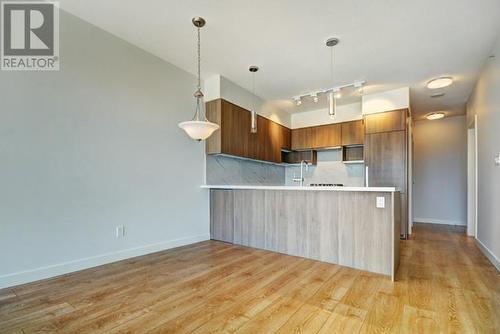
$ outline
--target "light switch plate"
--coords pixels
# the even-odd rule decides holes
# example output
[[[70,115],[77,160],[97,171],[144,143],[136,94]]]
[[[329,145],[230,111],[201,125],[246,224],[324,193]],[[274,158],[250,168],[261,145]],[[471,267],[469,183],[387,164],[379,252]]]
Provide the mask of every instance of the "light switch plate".
[[[385,208],[385,197],[376,197],[376,207],[379,208]]]
[[[497,154],[494,159],[495,164],[496,166],[500,166],[500,154]]]

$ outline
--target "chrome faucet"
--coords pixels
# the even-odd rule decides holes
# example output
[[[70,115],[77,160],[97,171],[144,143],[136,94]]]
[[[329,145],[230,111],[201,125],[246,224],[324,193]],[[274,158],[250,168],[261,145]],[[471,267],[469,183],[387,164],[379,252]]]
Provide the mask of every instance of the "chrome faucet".
[[[307,161],[303,160],[300,163],[300,178],[296,178],[296,177],[293,178],[293,182],[300,182],[300,184],[301,188],[304,184],[304,178],[303,174],[304,168],[305,165],[305,170],[308,171],[308,165]]]

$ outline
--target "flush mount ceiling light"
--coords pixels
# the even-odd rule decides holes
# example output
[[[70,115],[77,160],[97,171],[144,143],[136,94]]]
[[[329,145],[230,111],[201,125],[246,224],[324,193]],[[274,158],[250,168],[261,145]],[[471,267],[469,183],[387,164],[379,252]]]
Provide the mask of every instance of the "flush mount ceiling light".
[[[197,141],[201,141],[206,139],[212,135],[215,130],[219,129],[219,125],[208,121],[205,116],[204,109],[203,94],[201,90],[201,48],[200,29],[205,25],[206,21],[200,17],[196,17],[191,20],[193,24],[197,29],[197,89],[193,96],[196,98],[196,110],[192,120],[179,123],[178,126],[186,132],[188,136]]]
[[[255,93],[255,73],[259,70],[259,66],[251,66],[250,65],[249,70],[252,74],[252,91],[253,97],[252,95],[253,101],[253,107],[251,113],[251,133],[257,133],[257,115],[255,101],[256,98]]]
[[[427,84],[427,88],[432,89],[436,89],[443,88],[449,86],[453,83],[453,79],[450,77],[441,77],[430,80]]]
[[[441,119],[445,117],[445,114],[442,112],[434,112],[427,115],[426,114],[426,119],[429,120],[436,120]]]

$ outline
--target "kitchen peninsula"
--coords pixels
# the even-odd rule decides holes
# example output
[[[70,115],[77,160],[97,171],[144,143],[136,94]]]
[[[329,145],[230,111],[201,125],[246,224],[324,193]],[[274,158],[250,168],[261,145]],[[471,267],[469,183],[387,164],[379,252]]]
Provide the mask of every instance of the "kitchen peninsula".
[[[269,250],[291,255],[304,257],[387,275],[393,280],[399,264],[399,241],[400,197],[397,189],[389,187],[336,187],[223,185],[202,186],[210,189],[210,227],[212,239],[257,248]]]

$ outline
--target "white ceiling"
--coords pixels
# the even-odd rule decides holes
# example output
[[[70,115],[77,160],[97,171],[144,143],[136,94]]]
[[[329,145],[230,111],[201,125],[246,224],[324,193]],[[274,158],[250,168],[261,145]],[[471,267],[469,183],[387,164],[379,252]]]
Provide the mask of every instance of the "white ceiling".
[[[314,1],[294,0],[259,0],[247,1],[225,0],[150,0],[146,1],[114,0],[60,0],[61,8],[154,54],[190,72],[195,74],[195,30],[191,23],[192,16],[203,16],[208,22],[202,33],[202,74],[205,78],[218,73],[243,87],[251,88],[251,81],[248,66],[254,64],[262,69],[257,73],[256,94],[290,112],[318,109],[314,103],[306,103],[296,108],[289,98],[309,91],[360,80],[367,80],[366,94],[406,86],[411,86],[412,112],[420,116],[430,111],[445,110],[455,113],[462,113],[480,68],[487,58],[500,28],[500,0],[318,0]],[[430,78],[449,74],[456,80],[453,86],[443,89],[446,95],[440,98],[429,98],[430,92],[424,85]],[[323,43],[330,36],[339,37],[340,43],[335,49],[334,83],[330,81],[329,69],[330,53]]]

